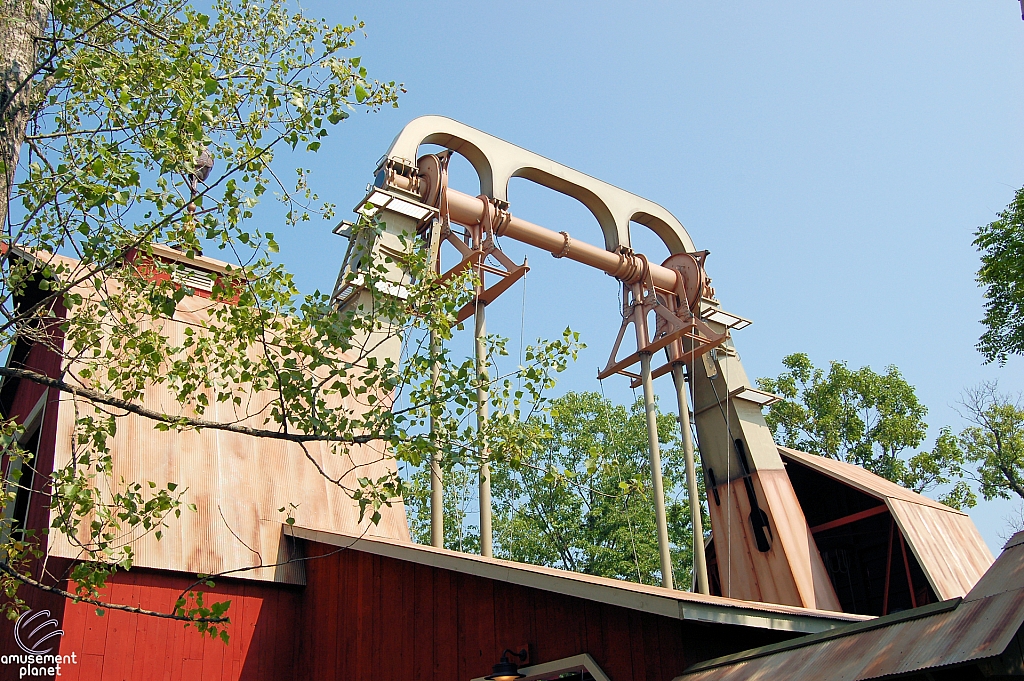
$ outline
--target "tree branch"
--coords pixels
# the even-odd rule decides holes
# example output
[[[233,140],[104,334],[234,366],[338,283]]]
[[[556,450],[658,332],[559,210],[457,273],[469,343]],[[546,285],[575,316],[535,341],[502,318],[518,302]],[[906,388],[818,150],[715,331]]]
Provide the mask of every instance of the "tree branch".
[[[175,426],[227,431],[249,436],[288,441],[297,443],[320,442],[332,442],[354,444],[364,444],[385,438],[377,434],[355,435],[348,437],[333,435],[295,433],[256,428],[235,424],[178,416],[172,416],[104,393],[90,388],[75,386],[63,381],[32,371],[10,367],[0,367],[0,377],[23,379],[98,403],[120,409],[159,422]]]
[[[76,601],[85,602],[106,609],[118,610],[138,614],[193,623],[203,623],[212,624],[229,622],[229,618],[224,616],[218,617],[201,617],[193,618],[188,616],[149,610],[137,607],[105,602],[98,599],[78,595],[57,587],[46,585],[18,572],[5,563],[0,563],[0,571],[25,584],[46,592],[62,596]]]

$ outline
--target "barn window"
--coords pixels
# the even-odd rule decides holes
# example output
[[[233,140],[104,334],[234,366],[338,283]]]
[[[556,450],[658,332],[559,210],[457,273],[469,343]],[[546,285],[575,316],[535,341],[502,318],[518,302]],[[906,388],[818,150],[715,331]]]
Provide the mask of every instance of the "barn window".
[[[11,461],[11,471],[8,477],[9,481],[17,490],[11,516],[11,527],[12,535],[17,539],[23,539],[28,517],[34,479],[35,464],[38,447],[40,428],[37,426],[32,434],[25,440],[19,442],[20,449],[32,457]]]
[[[43,415],[45,408],[46,392],[41,398],[25,420],[25,429],[18,441],[18,446],[27,456],[23,458],[9,458],[4,476],[5,485],[8,492],[14,493],[14,499],[8,503],[4,511],[4,517],[8,520],[11,536],[17,539],[23,539],[27,524],[31,502]]]

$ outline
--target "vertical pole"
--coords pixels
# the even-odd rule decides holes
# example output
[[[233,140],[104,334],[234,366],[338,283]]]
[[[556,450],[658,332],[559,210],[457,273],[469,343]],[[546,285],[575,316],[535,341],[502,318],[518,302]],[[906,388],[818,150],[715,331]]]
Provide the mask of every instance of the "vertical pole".
[[[477,391],[477,426],[480,451],[479,493],[480,523],[480,543],[481,555],[491,557],[492,553],[491,492],[489,462],[489,453],[484,433],[488,417],[488,372],[486,350],[484,339],[486,332],[485,305],[478,301],[475,316],[475,340],[476,370],[479,383]]]
[[[901,530],[899,536],[903,559],[906,572],[907,581],[910,595],[912,609],[917,607],[916,597],[914,589],[914,585],[909,565],[909,564],[904,537]]]
[[[694,451],[689,414],[689,407],[682,363],[675,363],[672,370],[677,396],[681,434],[684,452],[685,469],[693,535],[693,566],[697,592],[710,595],[705,553],[700,501],[695,473]]]
[[[433,414],[434,406],[431,405],[430,427],[435,450],[432,454],[430,463],[431,471],[431,500],[430,504],[431,524],[431,545],[438,548],[444,548],[444,523],[442,458],[437,446],[435,418]],[[432,394],[436,392],[439,379],[439,368],[436,360],[439,354],[439,343],[436,333],[432,330],[430,334],[430,354],[432,359],[431,376]]]
[[[656,521],[663,586],[670,589],[674,588],[664,495],[664,491],[657,426],[657,413],[653,389],[653,380],[651,376],[651,355],[648,351],[640,354],[642,379],[647,426],[649,438],[649,449],[656,517]]]
[[[431,405],[430,428],[435,451],[432,455],[430,464],[431,472],[431,545],[438,548],[444,548],[444,490],[441,452],[437,449],[437,426],[434,416],[435,405]],[[441,231],[448,226],[435,218],[431,227],[429,241],[429,261],[432,275],[436,277],[440,272],[440,253]],[[440,354],[441,344],[435,329],[430,330],[431,379],[431,397],[436,398],[440,371],[437,361]]]
[[[883,603],[882,616],[888,615],[889,602],[890,580],[892,557],[894,523],[894,519],[890,516],[890,525],[888,539],[887,558],[883,597]]]
[[[636,332],[637,346],[641,364],[641,381],[643,387],[646,419],[649,441],[649,452],[656,517],[656,526],[663,586],[670,589],[674,588],[664,497],[664,491],[657,423],[657,413],[651,373],[651,353],[645,350],[649,343],[649,337],[647,332],[646,313],[643,302],[643,290],[641,284],[633,284],[630,292],[624,284],[624,297],[631,292],[633,304],[634,324]]]

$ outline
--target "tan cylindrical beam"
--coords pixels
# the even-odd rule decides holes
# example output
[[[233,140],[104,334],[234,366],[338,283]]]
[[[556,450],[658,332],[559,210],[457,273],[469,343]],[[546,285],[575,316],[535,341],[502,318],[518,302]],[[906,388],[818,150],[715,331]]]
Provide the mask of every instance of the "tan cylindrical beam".
[[[512,215],[507,225],[499,235],[522,242],[575,261],[594,267],[627,283],[636,283],[642,275],[640,259],[635,256],[624,256],[572,238],[565,233],[555,232]],[[450,218],[455,222],[465,225],[477,225],[486,213],[482,199],[447,188],[447,199]],[[654,263],[649,264],[654,285],[665,290],[675,290],[678,276],[676,271]]]
[[[654,394],[650,352],[640,352],[641,380],[643,388],[646,423],[649,439],[649,459],[652,477],[652,491],[655,506],[656,526],[663,586],[669,589],[674,588],[670,546],[668,533],[657,419],[657,409]],[[649,342],[644,321],[644,310],[642,305],[635,305],[634,310],[637,347],[645,347]],[[639,296],[641,286],[633,285],[633,296]]]
[[[710,594],[705,553],[700,501],[695,474],[694,450],[689,415],[689,407],[682,363],[675,363],[672,369],[673,378],[677,392],[677,402],[679,413],[679,420],[684,453],[684,462],[693,536],[693,565],[696,588],[699,593]]]
[[[649,438],[649,456],[652,475],[652,483],[656,517],[656,523],[663,587],[670,589],[674,587],[670,547],[667,526],[667,520],[657,424],[657,410],[654,395],[651,373],[651,353],[641,353],[640,357],[646,419]]]
[[[485,434],[488,417],[488,405],[489,397],[488,382],[489,378],[485,343],[486,329],[485,313],[486,305],[479,303],[475,314],[475,346],[477,378],[479,382],[477,392],[477,423],[480,460],[479,479],[479,515],[480,547],[482,556],[492,557],[491,485],[489,463],[489,451]]]
[[[430,503],[431,525],[431,545],[438,548],[444,548],[444,521],[442,460],[440,452],[437,447],[435,418],[433,414],[433,405],[431,405],[430,428],[435,449],[431,456],[430,466],[431,474],[431,499]],[[430,331],[430,353],[432,357],[436,358],[440,351],[437,333]],[[436,391],[439,380],[439,364],[433,360],[431,368],[431,380],[432,390]]]

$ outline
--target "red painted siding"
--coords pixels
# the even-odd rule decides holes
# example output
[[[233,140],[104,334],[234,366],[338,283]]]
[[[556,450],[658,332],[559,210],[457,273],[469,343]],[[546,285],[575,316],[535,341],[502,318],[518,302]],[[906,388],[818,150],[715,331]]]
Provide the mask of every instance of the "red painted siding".
[[[60,655],[75,653],[79,664],[64,666],[60,679],[72,681],[190,681],[230,679],[256,681],[295,678],[295,653],[299,633],[296,623],[303,594],[300,588],[263,583],[221,580],[215,589],[205,589],[209,601],[231,600],[230,644],[200,636],[194,628],[186,629],[181,622],[112,610],[97,616],[95,606],[71,602],[27,588],[33,609],[46,608],[60,621],[65,632],[60,644]],[[113,576],[101,596],[106,601],[169,613],[182,590],[192,584],[195,578],[155,571],[135,570]],[[5,620],[0,627],[0,653],[17,653],[13,638],[13,624]],[[10,674],[13,667],[0,665],[0,674]]]
[[[28,380],[15,381],[14,394],[5,417],[24,423],[42,395],[46,392],[47,398],[41,423],[36,459],[29,464],[38,472],[33,477],[32,491],[25,526],[38,530],[49,526],[49,476],[53,469],[60,391],[53,388],[48,389],[41,385]],[[41,343],[34,343],[19,361],[12,361],[12,365],[31,370],[50,377],[60,377],[63,362],[60,353]],[[60,349],[63,345],[63,335],[59,328],[59,322],[66,316],[66,310],[61,302],[56,302],[53,307],[54,318],[42,321],[53,346]],[[6,455],[1,460],[3,480],[8,476],[9,461]]]
[[[94,607],[35,595],[34,607],[48,607],[61,621],[66,633],[59,652],[76,653],[80,664],[65,668],[61,680],[82,681],[160,680],[164,681],[305,679],[465,681],[488,674],[504,648],[528,645],[533,664],[589,652],[615,681],[668,681],[694,662],[792,637],[783,632],[687,622],[349,550],[307,561],[306,588],[223,580],[210,593],[211,599],[231,599],[230,645],[204,638],[179,622],[113,611],[97,617]],[[103,596],[115,602],[168,612],[181,591],[193,581],[190,577],[155,571],[136,570],[114,576]],[[11,622],[0,625],[3,652],[13,652]],[[335,548],[310,544],[308,555],[328,554]]]
[[[27,512],[26,526],[39,532],[49,525],[49,476],[53,468],[54,454],[60,392],[27,380],[21,380],[13,387],[14,393],[6,416],[22,424],[43,395],[47,397],[41,422],[36,459],[30,463],[38,472],[32,479],[32,494]],[[11,362],[14,366],[28,368],[48,376],[60,376],[61,358],[57,352],[41,344],[34,344],[22,357],[20,362]],[[64,620],[65,598],[26,586],[22,586],[18,594],[33,611],[48,610],[59,622]],[[33,561],[30,569],[32,574],[38,578],[45,573],[43,583],[52,584],[66,576],[71,564],[68,560],[51,558],[45,561]],[[0,618],[0,655],[23,654],[13,639],[13,622]],[[0,664],[0,679],[18,678],[16,666]],[[55,323],[49,326],[53,343],[59,347],[62,343],[61,334]],[[6,480],[10,462],[5,455],[0,462],[0,472]],[[62,318],[66,311],[58,302],[54,307],[57,319]],[[45,549],[47,537],[41,536],[41,547]]]
[[[631,610],[354,551],[344,551],[306,562],[307,584],[298,621],[300,629],[298,656],[303,662],[301,677],[312,679],[413,679],[441,681],[465,681],[488,674],[504,648],[528,644],[533,664],[589,652],[614,681],[670,680],[694,662],[792,637],[784,633],[719,625],[697,624]],[[309,555],[331,552],[332,547],[310,544]]]

